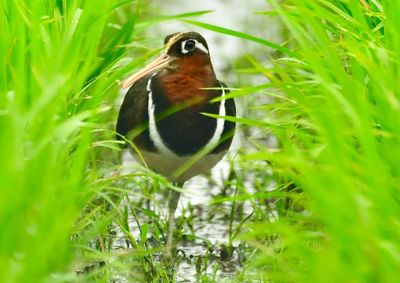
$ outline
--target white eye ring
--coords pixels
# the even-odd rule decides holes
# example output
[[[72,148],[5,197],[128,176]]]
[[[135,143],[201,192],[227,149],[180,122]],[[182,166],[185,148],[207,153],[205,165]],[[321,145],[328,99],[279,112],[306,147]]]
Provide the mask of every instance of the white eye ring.
[[[187,40],[185,41],[183,46],[186,51],[188,52],[193,51],[196,47],[196,42],[193,40]]]
[[[181,52],[182,54],[186,54],[192,51],[197,48],[198,49],[199,49],[207,54],[209,54],[208,50],[207,49],[203,44],[198,41],[194,39],[189,39],[181,42]],[[195,45],[193,49],[192,50],[188,50],[185,48],[188,41],[191,41],[195,43]]]

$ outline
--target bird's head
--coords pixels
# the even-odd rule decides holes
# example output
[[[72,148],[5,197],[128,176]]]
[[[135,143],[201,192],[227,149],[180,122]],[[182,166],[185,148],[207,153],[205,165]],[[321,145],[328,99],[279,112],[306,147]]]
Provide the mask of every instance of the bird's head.
[[[162,55],[146,66],[145,67],[129,77],[123,84],[123,88],[128,88],[140,79],[150,74],[155,73],[165,74],[179,71],[187,73],[196,72],[196,71],[201,72],[202,69],[206,67],[209,72],[213,73],[213,70],[210,58],[208,46],[206,40],[199,33],[193,32],[180,32],[166,36],[164,40],[164,49]]]

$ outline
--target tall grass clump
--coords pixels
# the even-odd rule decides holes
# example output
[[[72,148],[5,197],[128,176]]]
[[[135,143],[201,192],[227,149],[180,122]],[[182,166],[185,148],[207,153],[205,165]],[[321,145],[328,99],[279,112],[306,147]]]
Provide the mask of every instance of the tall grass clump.
[[[93,153],[94,128],[108,128],[109,110],[118,92],[116,81],[127,70],[113,68],[126,50],[126,44],[130,42],[136,18],[135,11],[136,4],[130,4],[130,15],[126,18],[120,6],[128,1],[50,1],[1,1],[0,6],[0,221],[0,282],[39,282],[63,280],[61,275],[73,270],[69,267],[73,256],[70,239],[83,206],[95,193],[95,170],[90,170],[89,153]],[[110,130],[108,136],[114,138]],[[126,67],[132,67],[133,62]]]
[[[302,210],[280,215],[275,221],[254,225],[247,236],[248,241],[261,250],[256,266],[265,270],[264,279],[288,282],[394,282],[400,266],[400,200],[399,196],[400,172],[399,168],[400,152],[400,92],[399,81],[400,59],[400,40],[399,25],[400,1],[365,1],[361,0],[337,1],[315,0],[277,1],[271,0],[273,11],[264,14],[279,16],[288,31],[288,37],[284,44],[293,51],[292,55],[287,53],[270,60],[272,67],[254,63],[258,71],[266,75],[273,87],[266,89],[265,94],[272,93],[275,98],[273,105],[266,105],[264,111],[273,132],[279,140],[279,150],[262,149],[250,158],[269,159],[275,172],[296,187],[297,195],[303,206]],[[265,245],[265,238],[268,234],[279,237],[270,245]]]

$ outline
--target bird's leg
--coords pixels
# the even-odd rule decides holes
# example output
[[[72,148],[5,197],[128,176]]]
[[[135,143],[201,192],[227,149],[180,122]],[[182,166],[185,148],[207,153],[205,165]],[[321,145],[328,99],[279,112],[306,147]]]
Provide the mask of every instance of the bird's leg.
[[[171,190],[170,193],[168,207],[169,211],[168,220],[168,226],[167,245],[166,244],[167,252],[167,257],[171,257],[172,253],[173,239],[173,235],[175,227],[175,213],[179,200],[180,196],[180,192],[175,190]]]

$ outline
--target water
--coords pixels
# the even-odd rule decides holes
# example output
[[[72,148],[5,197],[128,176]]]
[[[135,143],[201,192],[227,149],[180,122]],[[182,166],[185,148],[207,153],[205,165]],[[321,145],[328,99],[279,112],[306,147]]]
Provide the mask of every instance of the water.
[[[240,266],[238,254],[234,253],[232,257],[225,261],[220,261],[222,245],[227,244],[228,238],[228,216],[231,203],[227,203],[211,206],[209,205],[215,195],[219,195],[223,181],[227,179],[231,166],[226,157],[212,169],[210,178],[212,179],[214,184],[210,186],[209,178],[202,176],[197,176],[186,182],[184,188],[176,213],[176,219],[185,212],[187,217],[192,213],[195,217],[193,221],[193,229],[196,239],[187,241],[181,240],[178,247],[180,260],[176,267],[176,282],[197,282],[198,271],[196,269],[196,261],[200,260],[209,262],[202,274],[206,274],[212,277],[215,271],[218,279],[230,278]],[[116,236],[113,247],[115,249],[127,248],[126,241],[124,233],[115,227]],[[123,155],[123,161],[126,169],[125,173],[129,173],[132,169],[132,164],[136,163],[129,153],[126,151]],[[133,236],[139,238],[139,231],[135,220],[130,214],[129,219],[129,226]],[[157,207],[162,211],[158,211],[166,219],[168,210],[165,199],[159,199],[159,204],[153,207]],[[244,210],[245,214],[250,214],[252,209],[249,203],[245,203]],[[193,234],[186,226],[183,229],[184,234]],[[193,208],[193,212],[187,212],[189,205]],[[130,198],[133,200],[139,196],[134,195]],[[125,282],[121,277],[117,282]],[[232,243],[237,246],[239,242],[235,241]],[[235,220],[234,227],[238,224]],[[139,217],[146,217],[139,214]],[[211,250],[206,249],[211,246]]]

